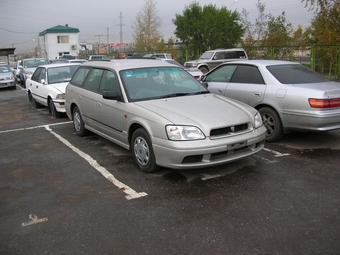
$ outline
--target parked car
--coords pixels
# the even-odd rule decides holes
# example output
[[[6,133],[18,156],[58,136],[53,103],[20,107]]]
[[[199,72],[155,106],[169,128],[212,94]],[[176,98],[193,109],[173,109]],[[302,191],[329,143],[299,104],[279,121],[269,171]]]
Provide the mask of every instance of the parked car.
[[[64,63],[68,63],[68,59],[64,58],[66,59],[60,58],[58,59],[53,59],[49,61],[49,64],[53,64]]]
[[[66,88],[65,99],[65,106],[67,115],[73,122],[75,132],[80,136],[86,135],[89,130],[131,151],[133,158],[141,171],[152,172],[158,170],[160,166],[181,169],[205,167],[221,164],[243,158],[258,152],[263,148],[266,132],[259,113],[253,108],[245,104],[210,93],[203,85],[180,67],[161,61],[126,59],[107,62],[88,62],[81,65]]]
[[[9,88],[16,89],[16,84],[15,75],[9,66],[3,62],[0,62],[0,88]]]
[[[86,60],[90,61],[97,60],[110,60],[109,58],[104,55],[91,55],[87,57]]]
[[[42,58],[30,58],[28,59],[21,59],[23,60],[17,62],[16,70],[17,69],[18,70],[17,73],[17,77],[20,83],[25,87],[26,87],[26,80],[30,78],[38,66],[48,64],[48,62],[46,59]]]
[[[134,53],[132,54],[127,56],[128,59],[137,59],[144,58],[142,57],[147,54],[144,53]]]
[[[154,53],[150,54],[146,54],[142,57],[145,58],[159,58],[172,59],[172,57],[171,53]]]
[[[185,67],[173,59],[170,59],[164,58],[160,60],[167,61],[169,63],[176,65],[181,67],[190,74],[198,80],[203,73],[198,68],[190,67]]]
[[[267,128],[267,141],[277,141],[285,134],[295,131],[326,131],[340,128],[340,83],[329,81],[321,75],[301,64],[287,61],[261,60],[249,60],[224,63],[200,78],[211,92],[241,101],[255,108],[261,113],[264,123]]]
[[[35,71],[30,79],[28,79],[26,84],[27,86],[28,98],[31,105],[35,108],[41,107],[39,105],[47,106],[52,116],[56,118],[61,118],[61,113],[65,113],[65,101],[64,97],[65,93],[65,88],[68,83],[80,64],[78,63],[61,63],[63,64],[43,65],[38,67]]]
[[[87,61],[84,59],[70,59],[72,60],[67,60],[68,63],[83,63]]]
[[[241,60],[248,59],[248,58],[247,54],[245,50],[241,48],[234,48],[230,49],[223,49],[209,50],[203,53],[201,57],[198,60],[188,61],[184,63],[184,66],[188,68],[194,67],[200,69],[204,74],[216,67],[222,63],[229,61]]]

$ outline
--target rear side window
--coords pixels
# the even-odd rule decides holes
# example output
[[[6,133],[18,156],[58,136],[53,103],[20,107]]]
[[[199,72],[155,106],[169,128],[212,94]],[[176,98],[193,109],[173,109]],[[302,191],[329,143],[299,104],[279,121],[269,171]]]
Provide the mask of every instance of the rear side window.
[[[233,75],[230,81],[230,82],[237,83],[246,83],[261,84],[265,84],[262,76],[257,67],[248,65],[238,65],[238,66]]]
[[[82,67],[80,67],[76,72],[72,78],[71,82],[70,83],[77,86],[82,86],[86,77],[90,70],[90,68]]]
[[[92,69],[90,73],[87,77],[85,83],[84,82],[83,88],[94,92],[99,92],[99,88],[101,80],[104,70],[100,69]]]

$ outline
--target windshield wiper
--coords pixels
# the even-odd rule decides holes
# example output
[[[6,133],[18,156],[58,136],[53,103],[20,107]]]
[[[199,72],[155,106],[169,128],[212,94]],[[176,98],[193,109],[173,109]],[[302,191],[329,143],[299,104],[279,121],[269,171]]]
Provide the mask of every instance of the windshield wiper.
[[[171,93],[173,94],[169,94],[157,97],[157,98],[161,99],[162,98],[167,98],[176,97],[188,95],[191,93]]]

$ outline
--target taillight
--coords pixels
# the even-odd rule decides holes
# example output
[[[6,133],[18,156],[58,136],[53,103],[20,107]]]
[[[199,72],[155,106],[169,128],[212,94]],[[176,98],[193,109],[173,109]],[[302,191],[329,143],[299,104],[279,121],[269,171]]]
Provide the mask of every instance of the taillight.
[[[312,108],[331,108],[340,107],[340,98],[328,99],[319,99],[309,98],[309,103]]]

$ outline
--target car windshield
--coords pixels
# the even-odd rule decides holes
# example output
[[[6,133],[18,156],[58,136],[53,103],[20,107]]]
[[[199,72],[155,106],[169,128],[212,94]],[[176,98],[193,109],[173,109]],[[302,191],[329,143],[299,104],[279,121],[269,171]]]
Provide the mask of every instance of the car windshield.
[[[73,75],[79,66],[80,65],[72,65],[70,66],[62,66],[58,67],[50,68],[47,69],[47,74],[48,84],[52,84],[65,82],[70,81]]]
[[[36,59],[34,60],[28,60],[24,61],[24,68],[35,68],[41,65],[48,64],[48,62],[44,59]]]
[[[128,98],[130,102],[174,97],[210,93],[207,89],[192,76],[181,68],[175,67],[151,67],[149,68],[145,68],[126,70],[121,71],[120,74]]]
[[[0,65],[0,73],[6,73],[11,72],[10,68],[6,65]]]
[[[315,83],[325,82],[330,81],[318,73],[302,65],[298,64],[286,64],[284,65],[277,65],[267,66],[268,71],[281,83],[284,84],[294,84]]]
[[[206,52],[202,54],[200,58],[201,59],[211,59],[214,53],[212,52]]]

